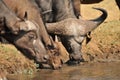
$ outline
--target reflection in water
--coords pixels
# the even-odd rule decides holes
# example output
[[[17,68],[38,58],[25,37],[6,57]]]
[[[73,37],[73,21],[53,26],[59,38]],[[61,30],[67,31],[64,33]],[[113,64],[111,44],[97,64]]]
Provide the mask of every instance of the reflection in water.
[[[45,70],[43,69],[36,73],[35,74],[35,75],[31,77],[29,76],[30,77],[24,76],[22,76],[22,79],[21,79],[18,76],[16,77],[20,79],[14,79],[15,80],[120,80],[120,63],[95,63],[93,64],[88,64],[76,66],[63,66],[63,68],[59,70]],[[15,75],[14,78],[16,78]],[[12,78],[11,80],[13,80]]]

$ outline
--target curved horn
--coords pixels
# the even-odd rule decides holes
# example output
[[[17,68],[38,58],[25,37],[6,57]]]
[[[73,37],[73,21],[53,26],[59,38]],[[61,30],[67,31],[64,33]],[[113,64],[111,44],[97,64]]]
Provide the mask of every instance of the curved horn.
[[[99,26],[106,18],[107,17],[107,13],[106,10],[105,10],[101,8],[93,8],[99,10],[103,13],[100,17],[99,17],[93,20],[86,20],[71,18],[69,18],[59,22],[53,23],[46,23],[48,31],[48,33],[57,34],[57,35],[70,36],[74,36],[85,35],[89,32],[93,30]]]
[[[102,15],[99,17],[95,19],[91,20],[92,21],[97,23],[97,25],[100,25],[107,17],[107,11],[106,10],[101,8],[96,8],[94,7],[92,8],[98,10],[102,12]]]

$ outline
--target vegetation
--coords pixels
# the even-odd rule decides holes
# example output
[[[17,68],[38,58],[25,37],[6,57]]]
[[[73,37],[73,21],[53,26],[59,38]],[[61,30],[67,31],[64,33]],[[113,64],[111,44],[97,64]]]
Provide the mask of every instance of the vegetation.
[[[14,45],[8,44],[4,44],[0,43],[0,72],[2,70],[3,71],[11,74],[15,73],[13,74],[17,73],[21,73],[30,74],[36,69],[36,65],[35,65],[34,61],[28,59],[13,46]]]
[[[102,25],[95,30],[93,31],[92,35],[92,39],[90,43],[88,43],[88,45],[83,44],[84,47],[83,48],[84,58],[88,61],[92,61],[90,60],[97,61],[119,61],[120,59],[120,21],[118,21],[114,20],[116,21],[111,21],[103,23]]]

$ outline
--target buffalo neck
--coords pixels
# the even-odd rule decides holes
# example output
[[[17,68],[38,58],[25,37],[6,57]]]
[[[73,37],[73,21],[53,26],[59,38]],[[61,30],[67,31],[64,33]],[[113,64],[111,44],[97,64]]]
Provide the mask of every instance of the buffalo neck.
[[[55,21],[60,21],[64,19],[71,18],[75,18],[75,15],[73,9],[73,5],[71,0],[53,0],[53,14],[55,15],[54,18]]]
[[[16,14],[11,11],[2,0],[0,0],[0,17],[4,17],[6,22],[7,27],[10,28],[19,20],[16,15]]]

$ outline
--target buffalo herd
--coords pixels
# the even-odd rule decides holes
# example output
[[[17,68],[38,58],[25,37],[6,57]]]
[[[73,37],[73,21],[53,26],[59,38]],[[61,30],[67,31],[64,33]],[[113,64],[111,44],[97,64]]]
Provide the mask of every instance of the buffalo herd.
[[[92,20],[85,20],[80,17],[80,3],[85,3],[84,0],[73,0],[0,0],[0,37],[4,38],[11,43],[26,56],[30,59],[32,59],[41,66],[39,67],[42,68],[47,67],[44,65],[49,65],[51,68],[56,69],[60,68],[63,63],[73,64],[77,64],[84,60],[81,52],[82,44],[83,40],[87,38],[88,39],[90,35],[91,31],[98,27],[106,18],[107,16],[107,11],[101,8],[92,8],[99,11],[103,13],[97,18]],[[58,39],[61,43],[56,43],[55,39],[57,35]],[[64,46],[67,52],[60,50],[60,48],[64,48]],[[68,51],[69,55],[66,55],[67,57],[64,56],[65,53],[67,53]],[[63,59],[63,57],[68,58],[67,60]],[[103,0],[96,0],[97,1],[99,2]],[[58,46],[57,47],[58,44],[62,44]],[[59,56],[62,54],[63,56]]]

